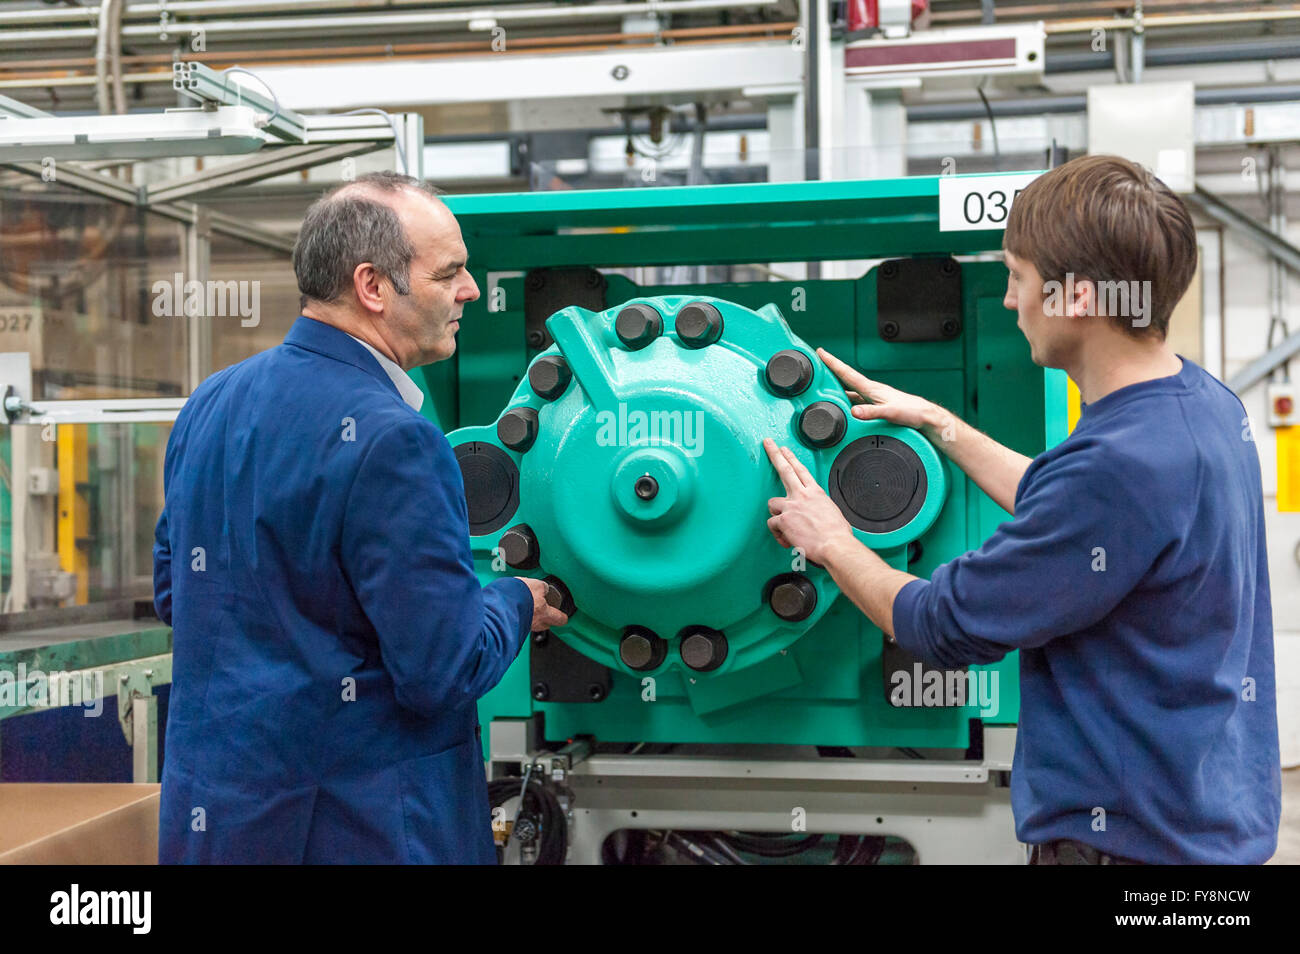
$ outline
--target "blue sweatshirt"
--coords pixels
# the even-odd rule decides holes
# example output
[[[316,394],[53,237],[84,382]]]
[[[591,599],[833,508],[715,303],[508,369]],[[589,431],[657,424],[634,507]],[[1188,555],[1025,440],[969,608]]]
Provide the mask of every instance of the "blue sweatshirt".
[[[1185,358],[1179,374],[1122,388],[1084,407],[1073,434],[1032,461],[1016,490],[1015,513],[982,547],[935,569],[931,580],[909,582],[892,606],[897,643],[939,667],[992,662],[1020,649],[1021,711],[1010,787],[1017,837],[1028,844],[1069,837],[1114,855],[1152,863],[1262,863],[1275,852],[1280,814],[1280,774],[1271,617],[1260,468],[1249,422],[1237,396]]]

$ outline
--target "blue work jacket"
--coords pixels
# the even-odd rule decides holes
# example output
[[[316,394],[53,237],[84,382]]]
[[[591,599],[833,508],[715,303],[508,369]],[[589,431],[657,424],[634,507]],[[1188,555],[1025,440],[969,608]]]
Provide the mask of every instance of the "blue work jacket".
[[[444,434],[405,402],[376,360],[359,342],[332,326],[300,316],[281,345],[214,374],[187,401],[171,433],[165,460],[165,505],[154,534],[155,609],[174,630],[173,678],[165,740],[159,845],[161,863],[495,863],[476,705],[516,658],[530,627],[533,601],[528,586],[511,577],[482,588],[473,571],[462,475]]]

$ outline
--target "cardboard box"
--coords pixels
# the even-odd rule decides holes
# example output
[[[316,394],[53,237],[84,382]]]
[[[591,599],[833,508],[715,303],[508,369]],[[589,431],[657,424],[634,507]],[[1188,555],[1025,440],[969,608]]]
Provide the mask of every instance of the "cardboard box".
[[[0,864],[157,864],[160,786],[156,784],[46,784],[0,783]]]

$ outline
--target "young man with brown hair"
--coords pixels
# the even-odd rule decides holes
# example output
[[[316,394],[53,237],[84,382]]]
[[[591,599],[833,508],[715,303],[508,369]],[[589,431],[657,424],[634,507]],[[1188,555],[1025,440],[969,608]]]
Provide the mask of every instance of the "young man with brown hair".
[[[1010,275],[1004,305],[1015,312],[1036,364],[1065,370],[1079,386],[1084,410],[1067,440],[1031,460],[993,441],[937,405],[870,380],[824,351],[819,352],[855,400],[854,415],[918,428],[1012,517],[979,548],[937,568],[928,582],[891,568],[855,539],[841,512],[790,450],[764,443],[788,494],[769,501],[773,535],[828,569],[844,593],[899,645],[942,668],[989,663],[1020,649],[1021,709],[1010,791],[1018,839],[1031,846],[1032,863],[1261,863],[1275,852],[1280,812],[1280,776],[1271,617],[1260,468],[1246,413],[1234,393],[1165,343],[1170,315],[1196,270],[1195,228],[1181,199],[1142,167],[1116,156],[1076,158],[1036,179],[1019,195],[1009,215],[1003,248]]]

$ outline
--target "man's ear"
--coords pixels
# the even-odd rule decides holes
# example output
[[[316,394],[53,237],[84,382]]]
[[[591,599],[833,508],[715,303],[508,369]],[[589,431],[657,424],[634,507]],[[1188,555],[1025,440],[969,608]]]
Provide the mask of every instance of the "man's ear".
[[[382,286],[382,277],[372,263],[364,262],[355,267],[353,275],[354,291],[358,301],[364,309],[376,314],[381,313],[384,308],[384,290]]]
[[[1086,318],[1096,316],[1096,290],[1094,282],[1087,278],[1075,278],[1073,283],[1072,294],[1067,297],[1066,306],[1066,316],[1072,318]]]

